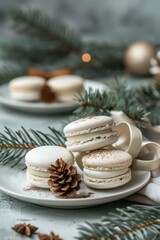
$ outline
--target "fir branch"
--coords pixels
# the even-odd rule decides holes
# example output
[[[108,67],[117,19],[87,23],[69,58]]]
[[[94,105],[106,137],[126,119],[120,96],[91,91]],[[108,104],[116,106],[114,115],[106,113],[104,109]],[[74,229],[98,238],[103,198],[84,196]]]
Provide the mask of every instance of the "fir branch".
[[[154,206],[132,205],[134,206],[124,208],[116,209],[116,212],[111,212],[106,215],[100,222],[94,223],[86,223],[86,225],[80,226],[78,227],[79,231],[79,236],[75,239],[84,240],[103,240],[101,239],[108,240],[142,240],[140,239],[147,240],[153,239],[156,240],[160,240],[160,206]]]
[[[2,51],[2,58],[10,60],[18,64],[23,62],[26,66],[25,72],[28,67],[36,67],[38,64],[40,69],[48,64],[53,67],[50,71],[55,70],[55,65],[59,65],[58,69],[63,67],[67,68],[70,64],[69,68],[76,74],[86,77],[96,78],[98,76],[106,75],[112,70],[117,70],[122,69],[122,54],[125,46],[110,46],[110,44],[104,43],[106,44],[87,42],[82,41],[80,36],[63,24],[52,19],[42,12],[37,10],[26,10],[18,9],[13,11],[11,15],[13,30],[15,30],[17,35],[15,40],[6,41],[0,46]],[[92,59],[89,63],[84,63],[81,58],[84,52],[90,52]]]
[[[82,117],[85,117],[93,115],[110,115],[110,110],[113,109],[114,105],[114,101],[111,95],[107,91],[101,92],[98,90],[94,91],[91,87],[88,92],[85,89],[84,93],[78,94],[75,100],[79,102],[80,106],[74,113],[75,114]]]
[[[62,133],[53,128],[49,127],[49,133],[45,133],[31,129],[28,131],[23,127],[19,130],[18,131],[14,131],[6,127],[5,128],[4,133],[0,133],[0,163],[3,164],[8,164],[8,163],[12,165],[12,167],[14,166],[22,160],[27,152],[29,150],[36,147],[46,145],[59,145],[64,146],[64,137]]]
[[[32,36],[36,37],[40,37],[43,39],[47,39],[55,41],[55,40],[64,44],[65,44],[65,48],[67,48],[73,51],[79,51],[81,46],[81,43],[80,36],[73,31],[71,30],[63,24],[54,20],[50,19],[46,14],[38,10],[27,10],[17,9],[12,12],[11,17],[15,24],[13,26],[15,30],[19,33],[27,34],[27,37]]]
[[[26,74],[26,68],[25,64],[21,63],[21,65],[14,63],[13,63],[9,61],[5,61],[1,63],[0,64],[0,82],[1,84],[9,81],[15,77],[21,76]]]
[[[125,107],[124,111],[122,107],[122,110],[127,116],[134,121],[135,125],[140,128],[149,123],[148,117],[151,113],[147,111],[144,107],[138,104],[136,105],[135,103],[135,105],[128,107],[128,109]]]
[[[141,105],[138,98],[139,97],[137,89],[133,87],[130,87],[129,84],[128,80],[117,78],[107,85],[115,99],[116,104],[114,109],[113,110],[123,111],[127,116],[133,120],[138,127],[144,126],[143,125],[143,123],[148,123],[148,117],[149,113],[142,103]]]
[[[112,81],[112,83],[107,85],[107,89],[103,92],[98,91],[100,90],[93,91],[91,88],[88,92],[86,90],[83,94],[79,94],[76,99],[79,103],[80,104],[79,108],[73,113],[80,117],[86,117],[92,115],[110,115],[110,111],[112,110],[123,111],[127,116],[133,120],[138,127],[142,127],[144,123],[148,122],[148,114],[149,114],[144,106],[140,104],[138,100],[137,92],[134,88],[129,88],[128,83],[128,82],[122,79],[119,79]]]
[[[113,45],[110,43],[101,43],[89,42],[85,42],[83,45],[83,52],[87,52],[91,54],[92,58],[97,60],[99,65],[102,66],[106,66],[114,68],[118,68],[122,69],[123,65],[123,55],[126,48],[126,45]]]
[[[139,90],[139,94],[138,99],[139,97],[139,102],[145,106],[148,112],[150,112],[149,118],[152,125],[159,125],[160,123],[160,86],[152,83],[151,84],[144,86],[142,86]]]
[[[27,60],[29,65],[30,64],[36,62],[40,62],[45,59],[50,59],[52,56],[52,62],[58,59],[60,59],[65,55],[71,52],[63,48],[63,45],[59,43],[51,41],[46,41],[45,45],[43,41],[35,41],[33,38],[32,42],[23,37],[20,38],[15,38],[11,40],[7,41],[3,41],[0,43],[1,53],[2,58],[17,61],[22,61],[22,62]],[[25,55],[25,60],[24,58]]]
[[[38,10],[30,10],[18,9],[13,11],[11,15],[13,29],[19,38],[16,42],[11,41],[3,46],[4,53],[4,57],[18,63],[23,62],[27,65],[25,71],[29,67],[34,67],[38,64],[40,69],[47,65],[47,63],[52,67],[51,71],[55,70],[55,62],[61,68],[65,67],[66,69],[68,65],[72,65],[71,69],[74,73],[82,76],[86,78],[95,78],[101,76],[105,76],[116,71],[122,71],[123,67],[123,58],[124,52],[128,45],[128,43],[117,46],[110,43],[103,43],[87,42],[81,39],[81,36],[76,33],[63,24],[47,16],[45,13]],[[84,52],[90,53],[91,57],[91,61],[85,64],[81,59]],[[73,63],[72,58],[75,53],[77,60]],[[23,38],[19,37],[23,35]]]

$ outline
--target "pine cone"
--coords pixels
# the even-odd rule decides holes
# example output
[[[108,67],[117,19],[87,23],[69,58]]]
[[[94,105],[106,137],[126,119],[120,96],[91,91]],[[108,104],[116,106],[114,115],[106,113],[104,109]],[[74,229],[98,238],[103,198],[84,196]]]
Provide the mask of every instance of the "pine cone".
[[[62,159],[57,159],[55,165],[51,165],[48,170],[49,173],[51,173],[50,179],[48,180],[48,184],[50,187],[51,192],[56,195],[58,195],[63,198],[68,197],[73,197],[76,195],[76,191],[77,191],[80,189],[81,177],[78,173],[77,175],[77,170],[75,167],[71,166],[63,161]]]
[[[11,228],[18,233],[23,235],[30,236],[37,231],[38,228],[29,224],[24,223],[22,224],[17,224],[13,227]]]
[[[41,91],[41,100],[46,103],[51,103],[56,101],[56,95],[54,91],[53,93],[53,91],[48,85],[44,85],[44,86]]]
[[[61,238],[57,235],[56,235],[52,232],[51,231],[50,235],[44,234],[40,234],[38,235],[39,239],[40,240],[64,240]]]

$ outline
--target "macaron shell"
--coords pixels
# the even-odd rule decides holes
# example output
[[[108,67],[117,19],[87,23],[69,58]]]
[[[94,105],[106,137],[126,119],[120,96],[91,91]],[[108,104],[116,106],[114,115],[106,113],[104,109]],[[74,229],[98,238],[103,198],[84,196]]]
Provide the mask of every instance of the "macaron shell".
[[[72,122],[65,126],[64,130],[64,134],[66,135],[75,131],[81,131],[87,129],[87,130],[90,129],[104,126],[105,125],[111,126],[109,125],[113,124],[113,119],[111,117],[105,116],[89,116],[91,117],[83,118],[79,119],[73,122]]]
[[[33,175],[28,172],[26,172],[27,181],[32,185],[40,188],[44,188],[48,189],[50,188],[48,184],[48,182],[49,178],[44,177],[40,177],[36,176]]]
[[[109,189],[118,187],[123,185],[127,183],[131,180],[131,172],[129,168],[128,172],[120,176],[115,177],[111,178],[102,179],[90,178],[85,175],[84,176],[84,181],[86,185],[92,188],[99,189]]]
[[[113,148],[102,149],[93,151],[85,154],[82,158],[82,160],[84,167],[95,170],[104,170],[111,169],[113,170],[121,167],[122,168],[130,166],[132,162],[132,158],[131,155],[123,151],[112,147]]]
[[[117,131],[113,131],[111,127],[107,125],[104,126],[90,129],[86,129],[81,131],[73,132],[69,134],[66,134],[67,141],[71,142],[84,140],[86,139],[95,137],[100,135],[109,134],[117,134]]]
[[[80,90],[84,89],[83,88],[83,83],[84,81],[82,77],[74,75],[62,75],[64,76],[59,76],[51,78],[48,80],[48,84],[50,87],[54,87],[52,88],[59,93],[65,93],[69,91],[73,92],[74,90],[74,92]]]
[[[127,167],[122,169],[113,170],[107,171],[109,170],[103,171],[98,171],[85,168],[83,168],[83,172],[85,176],[92,178],[96,178],[100,179],[109,178],[116,177],[124,174],[128,172],[128,168]]]
[[[58,146],[40,146],[42,147],[38,147],[31,150],[27,153],[25,158],[26,164],[36,168],[43,169],[48,169],[48,168],[51,164],[55,164],[56,160],[61,158],[66,162],[71,165],[74,163],[74,159],[73,154],[66,149],[66,148]]]
[[[36,101],[40,100],[40,93],[39,89],[35,91],[33,91],[31,90],[26,92],[24,88],[23,90],[19,91],[16,91],[12,90],[11,94],[10,94],[13,99],[25,101]]]
[[[39,101],[40,99],[40,93],[42,88],[45,84],[45,82],[46,82],[44,78],[36,76],[20,76],[22,77],[18,77],[11,80],[9,84],[10,94],[13,99],[24,101]]]
[[[69,144],[68,142],[66,143],[67,147],[67,149],[73,152],[84,152],[93,150],[103,148],[114,143],[117,139],[117,135],[111,135],[110,137],[106,138],[102,138],[102,139],[100,138],[94,139],[85,143],[82,143],[70,145]]]
[[[40,87],[40,86],[42,87],[45,83],[46,82],[44,78],[36,76],[20,76],[22,77],[18,77],[11,80],[9,84],[10,89],[12,89],[25,88],[23,89],[28,88],[26,89],[31,88],[32,90],[32,87]]]
[[[75,91],[70,91],[66,93],[58,93],[57,91],[57,95],[55,96],[57,96],[57,100],[61,102],[66,102],[73,101],[75,96]]]

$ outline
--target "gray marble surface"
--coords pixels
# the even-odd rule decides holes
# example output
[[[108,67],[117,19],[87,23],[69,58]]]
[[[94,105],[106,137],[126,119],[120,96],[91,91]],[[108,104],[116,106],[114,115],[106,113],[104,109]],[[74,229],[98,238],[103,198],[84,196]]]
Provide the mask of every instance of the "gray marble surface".
[[[131,205],[131,202],[123,201],[123,200],[102,205],[91,208],[79,209],[52,209],[40,206],[19,201],[1,193],[0,194],[0,239],[3,240],[21,240],[19,239],[27,240],[27,237],[21,237],[10,228],[17,223],[21,223],[26,222],[27,224],[31,224],[39,227],[38,233],[48,233],[51,231],[53,231],[65,240],[71,240],[78,236],[78,226],[83,225],[86,221],[90,222],[100,221],[101,217],[107,215],[107,211],[108,212],[112,210],[113,212],[116,207],[123,207]],[[38,239],[36,235],[31,239]]]

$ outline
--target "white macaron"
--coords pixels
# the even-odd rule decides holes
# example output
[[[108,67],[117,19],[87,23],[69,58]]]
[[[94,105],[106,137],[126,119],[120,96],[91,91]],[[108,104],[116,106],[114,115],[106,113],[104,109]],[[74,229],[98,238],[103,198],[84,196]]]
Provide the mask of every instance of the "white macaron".
[[[83,90],[83,84],[84,80],[80,76],[72,75],[62,75],[64,76],[59,76],[51,78],[48,81],[48,85],[55,91],[57,95],[57,99],[60,101],[72,101],[74,98],[75,94]]]
[[[93,150],[103,148],[106,146],[113,144],[118,139],[117,132],[112,130],[113,125],[114,127],[114,123],[112,118],[107,116],[91,116],[86,118],[82,118],[73,122],[72,122],[66,126],[65,125],[64,132],[65,136],[67,139],[66,145],[69,150],[73,152],[84,152]]]
[[[114,147],[107,147],[109,148],[97,150],[86,153],[82,158],[83,166],[84,182],[90,187],[100,189],[108,189],[113,188],[124,185],[125,184],[130,181],[131,177],[131,172],[129,166],[131,165],[132,161],[132,156],[127,153],[121,150],[113,148]]]
[[[25,157],[25,161],[27,168],[26,174],[28,182],[35,186],[42,188],[49,188],[48,182],[50,174],[48,173],[48,169],[52,163],[54,165],[57,159],[61,159],[61,158],[67,163],[71,165],[74,163],[74,159],[73,154],[66,149],[66,148],[58,146],[42,146],[33,149],[28,152]]]
[[[10,94],[13,99],[24,101],[40,101],[41,91],[46,82],[44,78],[36,76],[20,76],[22,77],[18,77],[11,80],[9,84]]]

